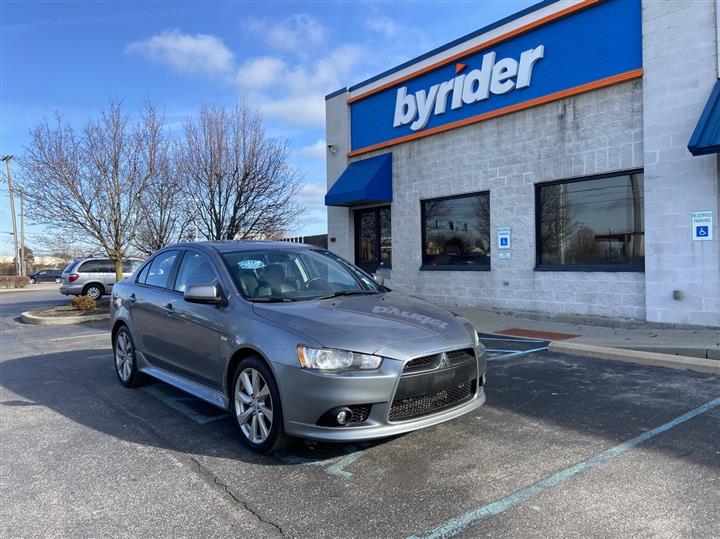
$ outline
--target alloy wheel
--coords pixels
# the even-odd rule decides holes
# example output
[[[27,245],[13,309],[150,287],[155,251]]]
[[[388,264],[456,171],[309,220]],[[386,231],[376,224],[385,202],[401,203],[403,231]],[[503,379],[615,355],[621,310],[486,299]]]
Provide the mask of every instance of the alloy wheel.
[[[273,405],[269,386],[260,372],[252,368],[247,368],[242,371],[237,379],[235,387],[235,410],[239,425],[244,436],[253,443],[260,444],[266,441],[270,435],[272,429],[273,415]]]
[[[115,361],[118,374],[123,382],[127,382],[131,376],[132,370],[133,354],[132,345],[129,337],[125,331],[121,331],[116,338],[115,355]]]
[[[99,288],[95,286],[92,286],[87,289],[86,294],[89,297],[95,300],[99,299],[101,295],[101,292]]]

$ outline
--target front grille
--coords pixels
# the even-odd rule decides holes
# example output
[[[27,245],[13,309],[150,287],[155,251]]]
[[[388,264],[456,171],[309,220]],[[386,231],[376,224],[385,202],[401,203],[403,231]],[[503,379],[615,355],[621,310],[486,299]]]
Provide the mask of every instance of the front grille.
[[[442,353],[412,359],[404,367],[403,373],[411,373],[426,370],[435,369],[440,367],[442,359]],[[455,350],[446,352],[447,362],[447,366],[451,366],[475,359],[474,349],[471,348],[467,349]]]
[[[451,365],[466,361],[475,359],[475,354],[473,349],[464,349],[460,350],[456,350],[448,352],[447,353],[448,360]]]
[[[433,355],[416,358],[410,361],[405,365],[404,372],[410,372],[434,368],[438,365],[441,359],[441,354],[435,354]]]
[[[432,394],[417,396],[394,401],[391,407],[389,415],[389,420],[404,420],[418,417],[437,412],[449,407],[455,406],[466,400],[471,398],[475,390],[475,381],[471,380],[462,384],[448,388]]]
[[[365,421],[369,417],[371,406],[370,404],[365,404],[361,405],[354,405],[348,406],[352,412],[352,416],[351,423],[360,423]]]

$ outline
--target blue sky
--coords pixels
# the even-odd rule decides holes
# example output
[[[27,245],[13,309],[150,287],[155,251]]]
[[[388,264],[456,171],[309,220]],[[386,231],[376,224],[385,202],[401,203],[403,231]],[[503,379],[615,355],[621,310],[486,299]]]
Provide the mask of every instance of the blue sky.
[[[175,129],[205,101],[231,105],[240,98],[263,113],[269,133],[289,139],[292,163],[302,172],[306,185],[299,197],[308,209],[292,233],[309,234],[326,232],[325,211],[321,201],[325,191],[324,94],[362,80],[535,3],[531,0],[493,0],[470,2],[141,2],[0,2],[0,153],[21,155],[29,139],[28,130],[39,121],[57,111],[79,126],[113,95],[122,98],[129,113],[138,111],[147,98],[163,108],[169,128]],[[11,228],[4,171],[0,194],[0,251],[10,255]],[[28,226],[28,242],[32,247],[34,235],[45,232],[40,226]]]

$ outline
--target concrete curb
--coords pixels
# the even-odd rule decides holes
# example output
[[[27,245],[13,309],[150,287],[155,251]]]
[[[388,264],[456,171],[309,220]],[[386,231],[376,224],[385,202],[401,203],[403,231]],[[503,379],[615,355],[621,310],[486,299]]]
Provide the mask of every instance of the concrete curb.
[[[550,351],[562,353],[578,354],[601,359],[620,361],[639,364],[666,367],[720,375],[720,361],[708,359],[651,352],[606,347],[561,341],[551,341],[549,347]]]
[[[0,288],[0,293],[21,292],[43,291],[56,290],[59,292],[60,285],[52,283],[43,283],[39,284],[33,285],[30,284],[23,288]]]
[[[90,322],[109,320],[109,313],[105,314],[81,316],[55,317],[44,317],[35,315],[28,311],[21,313],[21,319],[25,324],[40,325],[75,325]]]

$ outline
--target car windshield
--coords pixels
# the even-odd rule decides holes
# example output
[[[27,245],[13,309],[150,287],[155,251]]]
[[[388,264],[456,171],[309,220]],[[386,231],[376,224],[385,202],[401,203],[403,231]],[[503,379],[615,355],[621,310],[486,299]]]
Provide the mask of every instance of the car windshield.
[[[300,250],[259,250],[224,253],[223,257],[238,288],[243,296],[250,301],[265,302],[279,302],[321,299],[349,295],[377,294],[387,290],[373,280],[370,276],[328,251],[304,249]]]

